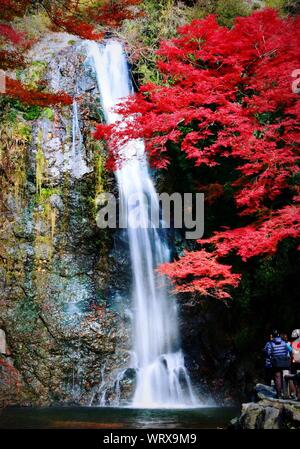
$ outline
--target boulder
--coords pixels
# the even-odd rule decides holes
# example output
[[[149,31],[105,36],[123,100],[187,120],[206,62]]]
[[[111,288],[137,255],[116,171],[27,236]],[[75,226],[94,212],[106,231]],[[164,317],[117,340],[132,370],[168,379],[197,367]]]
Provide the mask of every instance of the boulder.
[[[275,393],[272,388],[262,384],[256,384],[256,394],[259,402],[253,402],[242,404],[241,415],[231,423],[233,428],[238,429],[300,429],[300,402],[291,400],[277,399],[275,397]]]

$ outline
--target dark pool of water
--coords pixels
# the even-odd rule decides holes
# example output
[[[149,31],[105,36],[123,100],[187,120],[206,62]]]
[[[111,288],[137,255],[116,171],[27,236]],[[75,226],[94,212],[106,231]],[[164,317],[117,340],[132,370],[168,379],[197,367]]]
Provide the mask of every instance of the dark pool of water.
[[[5,429],[23,429],[27,428],[40,429],[52,429],[56,428],[65,429],[131,429],[163,428],[174,429],[180,428],[183,429],[205,429],[226,428],[232,418],[239,414],[239,409],[231,407],[215,407],[191,409],[146,409],[114,408],[80,407],[23,408],[8,407],[1,412],[0,417],[0,428]]]

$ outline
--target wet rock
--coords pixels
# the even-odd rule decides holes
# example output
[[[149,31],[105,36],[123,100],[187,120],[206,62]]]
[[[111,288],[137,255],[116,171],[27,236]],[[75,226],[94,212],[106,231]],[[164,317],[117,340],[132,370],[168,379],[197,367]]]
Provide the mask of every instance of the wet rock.
[[[53,91],[63,90],[73,96],[78,96],[78,120],[74,131],[74,106],[55,107],[31,122],[32,138],[25,150],[26,166],[22,168],[25,178],[22,192],[17,196],[12,182],[0,194],[5,207],[0,217],[0,327],[5,329],[7,341],[11,351],[11,360],[0,359],[0,397],[5,399],[5,404],[39,405],[60,404],[90,404],[95,400],[100,387],[106,389],[110,385],[113,396],[114,375],[128,366],[129,333],[128,323],[114,305],[109,285],[113,285],[111,273],[119,273],[117,259],[112,251],[114,246],[114,230],[101,230],[96,226],[94,202],[98,179],[96,161],[101,149],[91,141],[91,132],[100,116],[97,86],[92,71],[87,65],[83,42],[65,33],[50,33],[29,52],[29,60],[42,60],[48,66],[45,78]],[[103,186],[108,178],[108,185],[111,190],[115,189],[114,178],[104,171]],[[101,371],[105,378],[102,383]]]
[[[257,403],[252,402],[243,404],[241,414],[238,418],[232,421],[232,427],[238,429],[273,429],[300,428],[300,403],[296,401],[274,399],[271,388],[261,384],[258,384],[256,388],[256,392],[259,399]]]
[[[228,327],[228,311],[222,302],[206,299],[201,303],[198,297],[194,299],[192,295],[185,294],[178,297],[178,302],[180,309],[180,322],[182,341],[182,346],[185,356],[186,365],[190,373],[193,384],[198,386],[198,396],[205,401],[208,397],[213,398],[218,405],[232,406],[240,403],[241,397],[245,399],[245,392],[247,388],[252,383],[247,380],[244,363],[237,359],[236,351],[229,336]],[[185,323],[189,323],[188,327]]]
[[[0,329],[0,354],[6,354],[7,349],[6,344],[6,335],[4,330],[2,329]]]
[[[54,194],[49,197],[49,201],[51,205],[60,211],[64,210],[63,209],[63,201],[61,196],[57,194]]]
[[[273,387],[262,384],[260,384],[260,383],[256,385],[255,389],[258,399],[263,399],[270,398],[275,399],[276,397],[276,392],[274,388]]]

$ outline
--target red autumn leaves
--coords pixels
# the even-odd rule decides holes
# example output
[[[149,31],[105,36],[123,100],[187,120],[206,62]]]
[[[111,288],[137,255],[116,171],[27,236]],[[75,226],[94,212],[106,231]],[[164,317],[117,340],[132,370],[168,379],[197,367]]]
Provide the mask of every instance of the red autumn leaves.
[[[66,104],[64,105],[72,104],[72,98],[67,94],[62,92],[53,94],[46,92],[40,92],[37,90],[30,90],[23,86],[20,81],[9,78],[7,78],[6,83],[6,95],[19,100],[27,104],[32,105],[37,105],[43,107],[50,105],[61,104]]]
[[[255,256],[275,253],[279,242],[287,238],[298,238],[300,233],[299,190],[296,181],[299,176],[299,120],[300,110],[299,95],[292,90],[292,73],[300,65],[300,17],[281,19],[272,9],[257,12],[246,18],[237,18],[233,30],[219,26],[213,16],[198,20],[179,29],[177,38],[162,43],[158,53],[159,57],[158,68],[164,76],[164,85],[148,84],[142,87],[140,93],[118,108],[123,117],[135,117],[124,126],[99,125],[96,134],[97,138],[106,138],[109,142],[111,154],[110,166],[115,167],[118,162],[118,149],[129,139],[143,137],[151,164],[159,168],[167,168],[171,156],[168,150],[170,142],[176,143],[187,158],[193,160],[196,166],[215,167],[225,158],[237,166],[238,177],[233,184],[235,202],[240,214],[248,217],[251,224],[243,227],[218,231],[211,237],[198,242],[202,249],[194,252],[188,252],[178,261],[162,266],[161,270],[177,283],[177,289],[181,291],[196,291],[219,298],[230,297],[232,287],[237,287],[239,277],[225,261],[227,256],[234,254],[241,257],[243,261]]]

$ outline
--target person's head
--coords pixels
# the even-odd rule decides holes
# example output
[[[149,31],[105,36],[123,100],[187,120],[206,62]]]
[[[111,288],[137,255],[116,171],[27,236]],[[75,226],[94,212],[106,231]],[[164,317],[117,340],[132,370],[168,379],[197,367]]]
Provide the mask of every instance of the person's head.
[[[285,333],[281,333],[280,337],[286,342],[288,342],[288,335]]]
[[[294,329],[292,332],[291,337],[292,339],[296,339],[300,337],[300,329]]]
[[[272,333],[272,337],[275,338],[279,337],[280,336],[278,330],[273,330]]]

